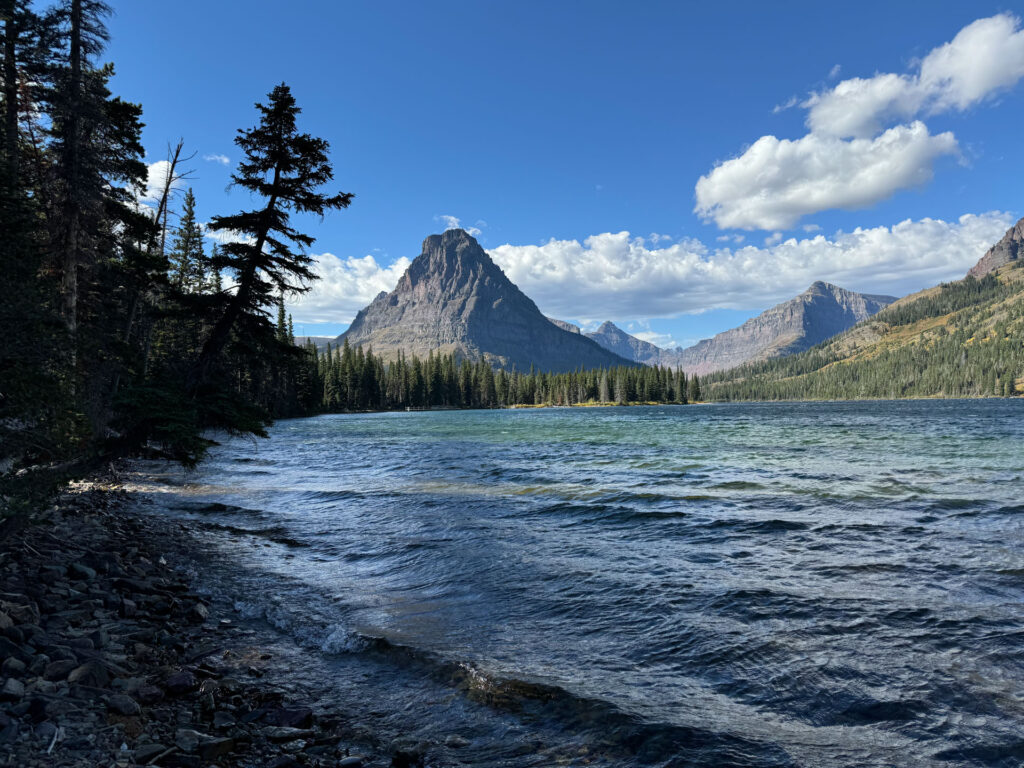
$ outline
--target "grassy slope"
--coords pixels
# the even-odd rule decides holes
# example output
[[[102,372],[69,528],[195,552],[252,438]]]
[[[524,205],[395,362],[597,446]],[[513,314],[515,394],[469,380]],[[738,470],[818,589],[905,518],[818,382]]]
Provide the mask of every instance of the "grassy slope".
[[[894,397],[974,397],[1006,394],[1008,381],[1018,390],[1024,387],[1024,268],[1010,264],[983,281],[963,280],[924,290],[906,297],[848,331],[798,355],[751,364],[708,377],[705,387],[712,400],[776,399],[828,399]]]

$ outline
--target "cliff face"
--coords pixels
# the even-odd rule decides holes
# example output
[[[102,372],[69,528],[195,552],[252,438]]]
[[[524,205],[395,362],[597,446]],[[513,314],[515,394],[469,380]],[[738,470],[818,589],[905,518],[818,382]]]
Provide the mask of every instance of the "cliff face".
[[[968,272],[968,276],[978,278],[1009,263],[1024,257],[1024,217],[1014,224],[999,242],[992,246]]]
[[[484,359],[493,364],[525,371],[532,365],[540,370],[553,371],[620,365],[629,363],[583,336],[558,327],[541,313],[535,304],[512,283],[473,238],[463,230],[450,230],[424,239],[422,253],[413,261],[393,292],[380,294],[358,314],[348,330],[337,341],[347,339],[352,346],[372,347],[374,352],[393,359],[401,351],[423,357],[429,352],[454,353],[460,358]]]
[[[730,368],[750,361],[795,354],[848,329],[893,302],[895,297],[862,294],[846,290],[824,282],[816,282],[806,291],[795,298],[775,306],[740,326],[681,350],[663,349],[629,335],[608,321],[595,332],[587,335],[610,351],[640,363],[678,368],[701,375]]]

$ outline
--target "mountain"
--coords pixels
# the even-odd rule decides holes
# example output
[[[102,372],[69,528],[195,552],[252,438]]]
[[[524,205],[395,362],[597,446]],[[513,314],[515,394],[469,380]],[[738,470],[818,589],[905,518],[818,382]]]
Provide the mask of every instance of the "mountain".
[[[1001,240],[990,248],[981,258],[974,267],[969,270],[968,275],[979,278],[992,271],[1024,257],[1024,217],[1009,229]]]
[[[664,350],[649,342],[644,341],[629,334],[617,327],[611,321],[606,321],[594,332],[584,334],[606,349],[624,358],[647,365],[657,366],[663,364],[671,364],[674,350]]]
[[[455,229],[425,238],[422,250],[390,293],[381,293],[358,314],[347,331],[336,339],[339,343],[346,339],[353,346],[371,347],[376,354],[393,359],[401,352],[425,358],[428,352],[453,353],[459,358],[484,359],[495,365],[527,371],[532,365],[542,371],[565,372],[579,367],[592,368],[635,364],[609,352],[590,339],[557,326],[540,312],[536,305],[512,283],[471,235],[461,229]]]
[[[798,296],[771,308],[734,329],[717,334],[677,353],[675,365],[690,373],[703,375],[714,371],[728,369],[749,361],[792,355],[807,349],[851,327],[895,301],[895,297],[856,293],[819,280]]]
[[[856,293],[819,281],[799,296],[775,306],[739,326],[681,350],[663,349],[628,334],[609,322],[604,323],[595,333],[584,334],[610,351],[639,363],[681,368],[688,373],[705,374],[734,367],[745,362],[789,355],[802,351],[853,326],[895,301],[895,297]]]
[[[579,326],[569,322],[549,317],[547,319],[552,323],[563,330],[576,334],[581,334],[581,329]]]
[[[976,279],[972,276],[907,296],[844,333],[800,354],[748,364],[736,369],[713,374],[704,384],[705,395],[721,400],[836,399],[919,397],[970,397],[1015,394],[1024,383],[1024,260],[1017,259]]]

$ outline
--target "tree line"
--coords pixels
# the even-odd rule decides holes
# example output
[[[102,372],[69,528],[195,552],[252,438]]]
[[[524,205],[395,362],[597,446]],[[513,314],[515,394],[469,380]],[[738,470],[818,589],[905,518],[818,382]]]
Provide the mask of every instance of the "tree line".
[[[0,0],[3,57],[0,119],[0,273],[4,278],[0,306],[0,491],[7,493],[26,477],[67,471],[114,456],[150,449],[188,465],[200,460],[210,443],[209,430],[262,436],[272,416],[305,412],[300,397],[307,352],[294,346],[273,320],[286,296],[304,292],[315,277],[307,251],[314,239],[292,225],[293,214],[323,215],[350,206],[352,194],[322,191],[333,181],[328,142],[299,130],[300,110],[287,84],[277,85],[256,108],[255,122],[234,138],[241,156],[231,183],[249,193],[250,207],[214,217],[203,228],[196,219],[194,194],[187,192],[179,212],[176,193],[188,176],[182,141],[168,151],[166,176],[148,200],[141,106],[121,99],[109,90],[114,65],[99,62],[108,36],[105,20],[110,8],[99,0],[62,0],[46,10],[27,0]],[[221,246],[206,249],[203,234],[221,235]]]
[[[351,348],[346,339],[341,345],[318,351],[311,342],[306,344],[307,365],[296,381],[300,399],[306,407],[319,412],[333,412],[419,408],[491,408],[530,405],[555,405],[651,403],[684,403],[701,399],[699,379],[668,368],[626,366],[552,373],[533,370],[522,372],[497,368],[485,360],[457,359],[455,355],[429,352],[425,359],[401,354],[389,362],[362,347]],[[282,333],[289,333],[281,320]]]

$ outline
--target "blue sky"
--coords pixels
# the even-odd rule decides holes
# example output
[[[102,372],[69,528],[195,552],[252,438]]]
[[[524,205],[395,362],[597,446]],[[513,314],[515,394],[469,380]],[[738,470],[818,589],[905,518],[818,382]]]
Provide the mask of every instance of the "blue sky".
[[[254,124],[253,104],[282,80],[291,86],[303,110],[302,127],[331,141],[338,189],[357,195],[351,209],[309,223],[324,278],[313,293],[290,304],[297,326],[307,333],[337,333],[378,290],[390,290],[424,238],[459,219],[545,313],[591,325],[608,318],[659,343],[689,343],[734,325],[822,278],[865,292],[901,294],[961,275],[1023,210],[1024,129],[1024,3],[951,2],[838,4],[741,2],[624,4],[620,2],[356,3],[297,1],[288,6],[255,0],[245,4],[180,0],[173,5],[115,0],[107,58],[116,64],[115,93],[144,105],[146,160],[156,164],[179,136],[196,155],[190,165],[201,218],[235,211],[248,202],[239,189],[226,190],[238,152],[232,141],[237,129]]]

